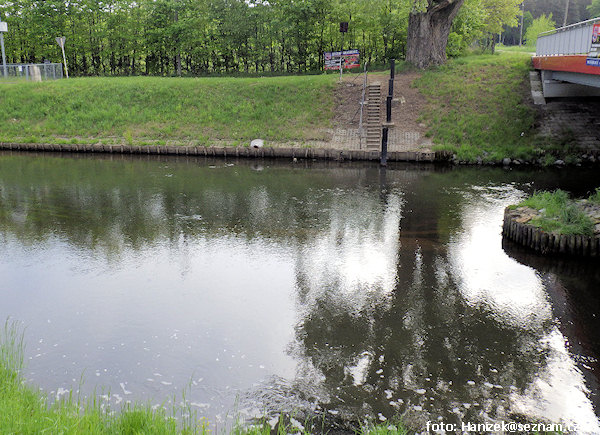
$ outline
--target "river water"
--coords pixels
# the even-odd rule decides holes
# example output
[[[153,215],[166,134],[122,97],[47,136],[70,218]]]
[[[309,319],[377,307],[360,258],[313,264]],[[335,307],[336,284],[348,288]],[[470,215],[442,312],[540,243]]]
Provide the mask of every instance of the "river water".
[[[600,184],[598,170],[506,170],[498,168],[455,168],[398,164],[383,170],[372,164],[189,159],[4,153],[0,155],[0,316],[18,321],[25,333],[26,379],[56,398],[71,388],[85,396],[97,392],[111,408],[132,401],[168,406],[180,402],[221,428],[236,419],[287,412],[324,414],[341,425],[368,417],[381,421],[399,415],[416,430],[424,430],[426,421],[461,422],[542,421],[577,423],[581,432],[600,433],[599,412],[600,299],[598,263],[543,259],[501,241],[503,209],[537,189],[562,188],[583,196]]]

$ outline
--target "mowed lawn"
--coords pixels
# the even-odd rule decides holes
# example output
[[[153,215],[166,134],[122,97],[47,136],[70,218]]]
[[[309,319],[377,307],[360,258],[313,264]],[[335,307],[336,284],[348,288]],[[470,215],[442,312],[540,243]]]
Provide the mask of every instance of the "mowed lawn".
[[[329,75],[258,78],[166,78],[152,77],[76,78],[38,83],[25,82],[7,83],[0,82],[0,141],[7,142],[93,143],[164,144],[167,140],[184,144],[209,145],[216,139],[237,142],[260,137],[272,141],[297,141],[323,139],[323,128],[330,126],[333,117],[335,76]]]

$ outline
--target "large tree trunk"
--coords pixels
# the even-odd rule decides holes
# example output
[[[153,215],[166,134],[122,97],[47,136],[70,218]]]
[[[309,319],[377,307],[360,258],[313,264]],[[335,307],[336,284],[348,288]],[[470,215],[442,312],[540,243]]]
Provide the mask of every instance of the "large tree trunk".
[[[417,67],[422,69],[432,66],[446,63],[446,49],[451,28],[452,22],[465,0],[429,0],[429,5],[425,12],[412,12],[409,17],[406,60]]]

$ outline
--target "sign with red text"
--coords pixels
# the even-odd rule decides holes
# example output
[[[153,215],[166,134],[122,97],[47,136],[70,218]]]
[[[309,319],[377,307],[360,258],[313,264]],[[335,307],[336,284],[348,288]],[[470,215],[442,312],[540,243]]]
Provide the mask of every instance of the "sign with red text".
[[[360,67],[360,55],[359,50],[343,50],[345,51],[327,52],[324,53],[324,70],[340,70],[340,63],[344,69],[351,69]]]

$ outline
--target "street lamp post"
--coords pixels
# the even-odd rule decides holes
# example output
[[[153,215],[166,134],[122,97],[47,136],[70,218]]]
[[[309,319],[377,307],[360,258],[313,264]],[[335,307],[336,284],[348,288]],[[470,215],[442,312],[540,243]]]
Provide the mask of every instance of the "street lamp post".
[[[0,45],[2,58],[3,70],[4,77],[6,78],[8,75],[6,60],[3,34],[8,31],[7,30],[7,23],[5,22],[0,21]]]
[[[56,40],[57,44],[60,46],[62,53],[65,70],[67,80],[69,77],[67,64],[64,47],[65,45],[66,37],[62,36],[64,37],[57,37]]]

